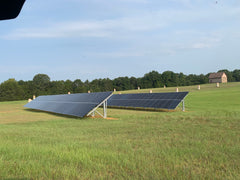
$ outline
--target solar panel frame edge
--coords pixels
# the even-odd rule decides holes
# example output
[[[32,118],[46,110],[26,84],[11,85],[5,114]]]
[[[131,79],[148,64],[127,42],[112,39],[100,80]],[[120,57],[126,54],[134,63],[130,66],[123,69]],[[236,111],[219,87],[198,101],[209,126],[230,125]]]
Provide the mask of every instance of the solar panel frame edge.
[[[181,102],[183,102],[186,97],[189,93],[190,92],[184,92],[186,93],[184,97],[182,99],[177,105],[175,108],[175,109],[179,106]]]
[[[50,108],[45,108],[40,105],[40,107],[33,107],[25,106],[27,105],[27,104],[23,106],[34,110],[39,110],[44,112],[48,112],[56,114],[60,114],[73,116],[80,117],[84,117],[89,111],[83,115],[78,115],[80,114],[82,113],[77,114],[77,113],[70,112],[72,113],[64,113],[60,111],[56,110],[51,110],[53,109],[47,110]],[[93,108],[96,106],[92,107]],[[57,108],[59,108],[58,106]]]

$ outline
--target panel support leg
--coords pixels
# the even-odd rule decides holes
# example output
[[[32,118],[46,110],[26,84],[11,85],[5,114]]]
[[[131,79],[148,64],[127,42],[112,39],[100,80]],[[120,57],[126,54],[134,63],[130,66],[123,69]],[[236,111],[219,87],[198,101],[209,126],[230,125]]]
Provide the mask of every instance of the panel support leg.
[[[92,115],[90,116],[94,117],[96,113],[100,115],[101,117],[106,118],[107,118],[107,99],[111,97],[109,96],[108,98],[101,103],[86,115],[88,116]],[[97,107],[98,109],[101,105],[103,108],[103,114],[101,114],[101,113],[97,111]]]
[[[103,104],[103,115],[104,113],[103,118],[107,118],[107,102],[106,100]]]
[[[185,104],[183,99],[182,102],[182,111],[185,111]]]

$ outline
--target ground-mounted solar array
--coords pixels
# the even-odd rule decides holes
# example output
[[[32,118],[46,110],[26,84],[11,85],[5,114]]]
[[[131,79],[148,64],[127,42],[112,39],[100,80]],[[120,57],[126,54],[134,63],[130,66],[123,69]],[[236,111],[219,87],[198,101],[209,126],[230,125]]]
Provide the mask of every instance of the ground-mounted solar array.
[[[171,93],[148,93],[128,94],[116,94],[111,97],[108,101],[108,106],[113,107],[136,108],[146,108],[163,109],[167,109],[172,110],[174,109],[181,103],[188,93],[189,92],[173,92]]]
[[[85,116],[92,110],[108,99],[112,94],[112,92],[100,92],[96,93],[86,93],[72,94],[56,95],[40,96],[38,97],[34,100],[25,105],[24,107],[50,112],[81,117]]]

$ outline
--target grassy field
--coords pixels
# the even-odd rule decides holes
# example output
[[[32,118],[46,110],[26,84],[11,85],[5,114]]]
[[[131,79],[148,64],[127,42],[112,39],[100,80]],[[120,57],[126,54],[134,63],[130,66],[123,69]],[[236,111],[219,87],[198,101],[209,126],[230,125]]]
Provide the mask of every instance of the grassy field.
[[[240,179],[240,83],[227,83],[217,88],[211,84],[201,86],[201,91],[197,90],[197,86],[179,87],[179,91],[191,91],[185,100],[186,112],[181,112],[180,108],[173,112],[149,112],[129,110],[108,109],[108,115],[116,119],[80,118],[75,118],[25,109],[23,106],[27,101],[5,102],[0,102],[0,179]],[[175,91],[176,88],[153,89],[153,92],[160,92]],[[137,92],[149,92],[149,90],[137,90]]]

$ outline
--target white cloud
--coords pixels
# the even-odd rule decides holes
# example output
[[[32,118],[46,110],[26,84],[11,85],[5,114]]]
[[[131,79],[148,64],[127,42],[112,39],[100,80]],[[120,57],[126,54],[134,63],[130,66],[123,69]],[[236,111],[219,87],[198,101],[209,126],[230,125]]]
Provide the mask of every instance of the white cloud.
[[[211,47],[211,45],[206,43],[195,43],[195,45],[194,43],[192,47],[195,49],[209,48]]]
[[[139,52],[137,51],[133,52],[135,51],[125,50],[127,51],[110,52],[94,53],[95,54],[90,53],[86,56],[90,57],[92,56],[96,58],[96,57],[101,58],[119,58],[134,57],[141,57],[145,55],[147,53],[143,51]]]
[[[192,48],[197,49],[209,48],[214,47],[220,44],[218,43],[221,43],[221,40],[217,38],[206,38],[204,39],[199,42],[194,43],[192,46]]]
[[[2,37],[6,39],[11,39],[34,38],[54,38],[77,37],[109,37],[116,36],[118,32],[147,31],[152,30],[164,27],[164,24],[160,22],[155,22],[149,15],[144,17],[137,18],[135,17],[125,18],[121,18],[112,20],[92,21],[81,21],[67,22],[47,24],[41,25],[44,27],[35,28],[37,27],[31,28],[26,28],[18,29]]]
[[[240,9],[227,7],[218,9],[217,8],[213,9],[207,7],[205,8],[193,8],[182,10],[173,9],[161,10],[152,12],[144,13],[138,16],[119,17],[114,19],[96,20],[86,20],[46,23],[42,23],[41,27],[25,28],[14,30],[8,34],[2,36],[2,38],[9,39],[35,39],[68,38],[87,38],[91,37],[96,38],[108,38],[120,40],[124,39],[125,42],[131,43],[131,40],[135,40],[131,46],[135,45],[137,50],[130,52],[123,51],[98,54],[98,55],[110,58],[113,57],[137,57],[144,56],[147,54],[173,54],[177,51],[185,49],[199,49],[215,47],[220,44],[222,39],[232,32],[233,26],[236,26],[240,29],[239,25],[233,25],[232,22],[230,27],[224,26],[222,24],[231,21],[233,17],[240,15]],[[181,3],[191,5],[191,1],[187,0],[181,0]],[[136,0],[128,0],[132,2]],[[218,28],[219,25],[222,28]],[[228,34],[225,33],[227,30]]]
[[[78,36],[83,37],[101,37],[106,36],[106,32],[101,31],[101,24],[100,24],[96,22],[65,22],[67,23],[62,23],[48,24],[38,28],[26,28],[18,29],[11,33],[6,35],[5,38],[8,39],[13,39],[32,38],[55,38],[74,37]]]

